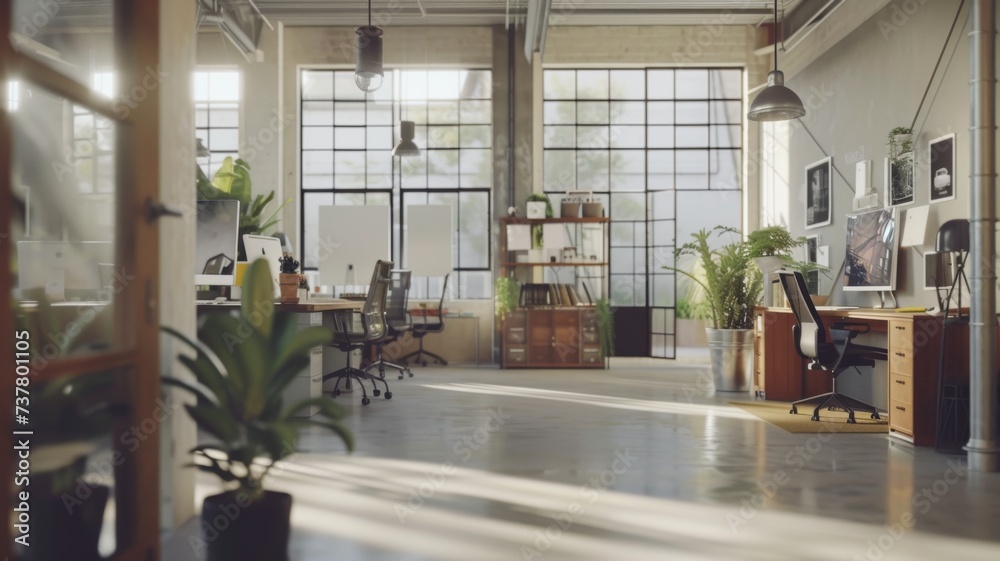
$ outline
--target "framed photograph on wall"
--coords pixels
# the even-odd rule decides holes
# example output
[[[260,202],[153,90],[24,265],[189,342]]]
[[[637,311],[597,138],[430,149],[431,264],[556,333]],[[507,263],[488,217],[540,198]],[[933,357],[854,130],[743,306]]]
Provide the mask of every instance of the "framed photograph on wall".
[[[929,197],[930,203],[935,203],[955,199],[956,193],[955,144],[955,134],[950,134],[929,141],[929,168],[930,172],[929,183]]]
[[[805,204],[806,219],[805,228],[813,228],[831,224],[832,218],[832,191],[831,187],[832,177],[832,157],[827,157],[806,167],[805,172],[805,187],[806,191]]]
[[[913,167],[914,155],[912,151],[899,156],[894,160],[890,158],[885,158],[885,180],[884,178],[886,206],[900,206],[914,203]]]

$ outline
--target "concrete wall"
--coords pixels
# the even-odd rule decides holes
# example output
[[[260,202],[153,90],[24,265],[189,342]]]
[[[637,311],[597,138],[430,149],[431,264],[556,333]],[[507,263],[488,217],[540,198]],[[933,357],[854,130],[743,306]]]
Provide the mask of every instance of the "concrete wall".
[[[856,161],[866,159],[872,162],[871,180],[883,196],[887,132],[896,126],[910,126],[959,4],[959,0],[898,0],[891,2],[786,82],[806,103],[808,115],[799,122],[763,125],[761,222],[787,225],[794,235],[819,235],[819,245],[830,245],[830,262],[835,274],[845,256],[845,215],[852,210]],[[967,217],[970,209],[969,95],[969,60],[966,25],[968,10],[966,6],[915,125],[915,202],[896,211],[928,204],[930,173],[928,140],[951,133],[956,134],[956,199],[931,205],[928,238],[932,250],[936,226],[951,218]],[[834,163],[832,224],[820,228],[805,230],[804,167],[828,155]],[[915,249],[900,248],[896,295],[901,306],[936,306],[935,294],[922,288],[923,263]],[[873,293],[846,293],[844,304],[870,306],[877,300]],[[830,290],[833,280],[821,277],[821,294]]]

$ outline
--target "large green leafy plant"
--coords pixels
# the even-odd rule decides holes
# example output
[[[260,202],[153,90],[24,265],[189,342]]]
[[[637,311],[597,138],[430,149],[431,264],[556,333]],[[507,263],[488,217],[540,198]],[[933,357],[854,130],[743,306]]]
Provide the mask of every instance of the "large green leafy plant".
[[[215,441],[192,448],[197,468],[216,475],[225,483],[252,498],[263,496],[262,481],[274,463],[297,451],[298,432],[303,428],[315,426],[330,430],[339,436],[349,449],[353,449],[353,435],[343,423],[344,409],[329,397],[307,398],[285,407],[282,393],[308,363],[311,349],[332,342],[332,334],[326,328],[314,327],[298,330],[293,313],[275,313],[270,273],[266,261],[259,259],[251,263],[245,277],[239,317],[222,313],[211,314],[198,331],[199,344],[170,328],[163,328],[195,351],[195,356],[182,355],[178,358],[195,376],[197,385],[174,378],[164,378],[165,383],[181,388],[197,396],[199,403],[185,405],[186,410],[202,431],[212,436]],[[295,418],[297,413],[314,406],[318,408],[317,417]]]
[[[238,260],[246,261],[246,254],[242,236],[248,234],[255,235],[265,233],[278,222],[277,214],[288,201],[287,200],[265,217],[263,213],[275,196],[274,190],[266,195],[252,196],[252,184],[249,165],[245,160],[226,157],[221,166],[210,181],[201,169],[197,166],[197,190],[199,199],[222,199],[239,201],[241,213],[239,225]]]
[[[751,258],[774,256],[790,259],[791,251],[794,247],[802,245],[806,242],[805,238],[794,238],[783,226],[770,226],[751,232],[747,237]]]
[[[754,309],[760,298],[763,288],[762,274],[754,261],[750,243],[740,239],[740,232],[733,228],[718,226],[710,230],[704,229],[692,234],[693,240],[678,248],[674,256],[678,261],[688,258],[699,262],[704,272],[703,279],[680,267],[665,267],[687,277],[703,288],[708,301],[713,329],[751,329]],[[712,248],[712,237],[730,236],[730,241],[716,248]]]

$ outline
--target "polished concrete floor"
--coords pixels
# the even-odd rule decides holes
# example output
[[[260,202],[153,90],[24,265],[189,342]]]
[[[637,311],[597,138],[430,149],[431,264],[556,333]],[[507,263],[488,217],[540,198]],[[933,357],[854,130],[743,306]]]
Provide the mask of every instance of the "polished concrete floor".
[[[874,434],[789,434],[728,405],[737,396],[712,394],[706,366],[689,362],[616,359],[608,371],[522,371],[452,367],[417,369],[415,378],[390,382],[393,398],[362,407],[358,393],[339,398],[348,406],[358,448],[349,456],[335,437],[310,433],[301,440],[306,451],[277,468],[268,486],[294,494],[292,560],[642,560],[685,559],[711,560],[1000,559],[1000,475],[967,473],[961,456],[945,456]],[[199,492],[215,493],[214,482],[205,478]],[[186,559],[182,547],[163,559]]]

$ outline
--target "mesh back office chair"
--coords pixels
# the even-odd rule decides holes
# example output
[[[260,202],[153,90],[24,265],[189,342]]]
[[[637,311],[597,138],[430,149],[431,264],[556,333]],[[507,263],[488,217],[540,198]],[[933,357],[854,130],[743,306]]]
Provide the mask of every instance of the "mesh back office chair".
[[[388,300],[386,311],[386,322],[389,333],[377,344],[378,354],[378,360],[372,363],[365,370],[370,372],[374,368],[378,368],[379,377],[384,379],[386,367],[397,370],[401,380],[407,373],[411,378],[413,374],[408,367],[399,365],[385,360],[383,354],[385,344],[397,341],[403,334],[411,331],[413,325],[409,314],[407,310],[408,294],[411,284],[411,272],[407,270],[392,270],[391,276]]]
[[[870,412],[873,419],[881,419],[878,409],[872,405],[837,392],[837,377],[849,367],[874,366],[876,360],[887,360],[887,349],[854,344],[853,340],[857,335],[866,333],[871,330],[867,324],[855,322],[840,322],[833,324],[829,330],[829,340],[827,340],[827,331],[808,293],[804,277],[799,271],[778,271],[779,278],[796,320],[796,324],[793,328],[793,337],[797,353],[810,361],[809,370],[817,370],[831,373],[833,378],[833,391],[794,402],[790,414],[797,414],[797,406],[817,404],[810,420],[818,421],[820,409],[839,409],[849,412],[848,423],[856,423],[855,411]]]
[[[335,316],[333,345],[345,352],[361,349],[368,343],[373,343],[382,339],[386,334],[385,310],[392,262],[379,260],[374,269],[365,303],[360,312],[340,313]],[[361,369],[352,368],[349,356],[346,367],[323,376],[323,382],[333,378],[338,378],[332,394],[337,397],[341,392],[339,385],[343,379],[356,380],[363,393],[362,404],[367,406],[370,402],[363,381],[367,379],[372,381],[374,397],[378,397],[380,393],[377,384],[380,380],[385,386],[385,399],[391,399],[392,395],[385,380],[369,374]]]
[[[419,349],[402,357],[399,360],[407,364],[412,357],[416,359],[413,361],[425,366],[429,363],[422,358],[424,354],[432,358],[436,362],[443,365],[447,365],[447,361],[437,354],[424,350],[423,345],[423,339],[427,334],[440,332],[444,330],[443,304],[447,290],[448,279],[450,275],[445,275],[443,284],[441,296],[438,307],[438,313],[436,318],[425,315],[420,322],[413,321],[412,332],[419,342]]]

